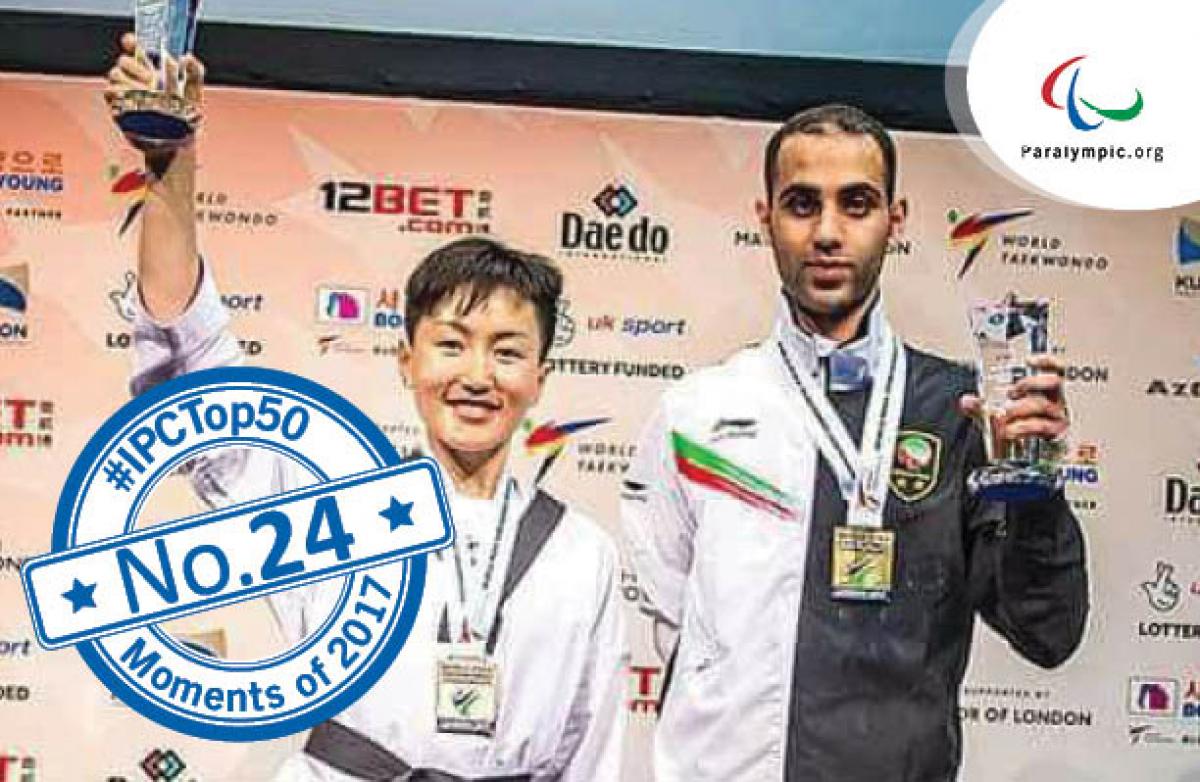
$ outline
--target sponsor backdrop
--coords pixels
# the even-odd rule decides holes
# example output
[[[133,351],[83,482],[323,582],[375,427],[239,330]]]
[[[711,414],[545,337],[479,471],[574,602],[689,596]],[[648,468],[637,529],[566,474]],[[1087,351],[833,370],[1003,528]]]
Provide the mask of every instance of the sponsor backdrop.
[[[568,294],[547,394],[517,444],[518,467],[584,508],[616,534],[617,499],[641,423],[666,384],[764,334],[774,309],[775,269],[752,219],[767,125],[707,119],[673,119],[213,89],[208,104],[196,211],[203,243],[250,363],[296,371],[343,393],[374,417],[403,450],[420,439],[395,371],[404,278],[422,254],[453,236],[483,232],[557,257],[565,270]],[[966,301],[1015,290],[1056,300],[1056,345],[1067,365],[1075,435],[1066,471],[1070,495],[1088,533],[1095,605],[1084,646],[1065,668],[1048,674],[1022,662],[981,627],[963,694],[967,780],[1195,780],[1200,763],[1200,487],[1200,208],[1137,214],[1092,212],[1035,198],[988,171],[954,136],[901,136],[901,188],[912,200],[909,232],[889,252],[885,284],[890,315],[910,342],[966,358]],[[47,550],[53,509],[70,464],[99,423],[128,397],[129,304],[142,182],[137,158],[115,135],[95,81],[3,77],[0,85],[0,315],[0,715],[0,780],[253,780],[267,777],[299,740],[227,746],[178,736],[149,723],[113,699],[71,651],[45,652],[34,645],[17,574],[24,557]],[[634,634],[628,685],[628,780],[647,780],[648,748],[662,676],[645,620],[637,615],[638,581],[628,570],[620,578]],[[281,644],[265,606],[252,603],[175,622],[168,629],[207,653],[238,660],[260,657]],[[156,491],[148,523],[199,510],[181,477]]]

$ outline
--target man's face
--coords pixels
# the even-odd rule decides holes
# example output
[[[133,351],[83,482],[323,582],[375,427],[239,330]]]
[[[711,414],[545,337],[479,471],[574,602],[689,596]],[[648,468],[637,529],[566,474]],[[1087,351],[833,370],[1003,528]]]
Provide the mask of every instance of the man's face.
[[[412,389],[418,411],[434,444],[464,455],[485,456],[505,447],[529,409],[539,398],[547,370],[539,358],[540,338],[534,305],[507,288],[498,288],[467,315],[459,314],[463,291],[451,296],[416,324],[411,348],[401,353],[401,370]]]
[[[887,203],[883,154],[871,135],[831,132],[823,134],[795,133],[786,138],[781,147],[775,174],[775,185],[771,203],[758,202],[757,214],[772,244],[778,270],[785,292],[808,314],[835,321],[856,310],[876,289],[888,240],[902,232],[907,207],[903,201]]]

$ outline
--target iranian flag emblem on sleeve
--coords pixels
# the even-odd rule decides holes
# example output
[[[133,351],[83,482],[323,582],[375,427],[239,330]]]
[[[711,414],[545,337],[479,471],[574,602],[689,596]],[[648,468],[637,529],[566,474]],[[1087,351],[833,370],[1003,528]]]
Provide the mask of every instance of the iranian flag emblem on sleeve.
[[[784,520],[795,520],[794,501],[790,496],[764,479],[678,432],[671,432],[672,446],[677,468],[681,474],[691,482],[709,489],[729,495],[742,502]]]

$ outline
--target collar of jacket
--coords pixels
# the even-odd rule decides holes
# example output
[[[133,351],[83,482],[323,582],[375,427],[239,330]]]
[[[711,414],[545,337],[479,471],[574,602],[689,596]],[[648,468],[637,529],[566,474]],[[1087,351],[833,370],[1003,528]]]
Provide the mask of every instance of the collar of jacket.
[[[866,361],[868,378],[874,377],[884,353],[883,349],[884,325],[887,321],[881,293],[877,295],[865,319],[865,331],[849,342],[842,344],[818,334],[811,333],[797,326],[793,319],[788,301],[781,290],[777,297],[776,314],[772,337],[783,343],[794,360],[799,359],[798,370],[807,372],[811,376],[818,376],[820,372],[819,360],[828,357],[836,352],[849,355]]]

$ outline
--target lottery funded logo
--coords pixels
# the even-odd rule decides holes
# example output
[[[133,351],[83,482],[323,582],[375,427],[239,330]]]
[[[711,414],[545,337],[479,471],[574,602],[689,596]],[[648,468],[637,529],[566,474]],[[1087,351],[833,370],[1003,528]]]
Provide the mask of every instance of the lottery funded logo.
[[[134,710],[170,729],[202,738],[229,741],[267,740],[304,730],[344,710],[379,678],[405,643],[418,610],[425,579],[425,554],[448,546],[454,538],[437,465],[426,458],[402,462],[388,439],[369,419],[340,396],[301,377],[268,369],[238,367],[199,371],[171,381],[132,400],[101,427],[72,467],[56,510],[51,553],[27,559],[21,575],[37,641],[48,650],[74,646],[103,684]],[[159,629],[162,622],[262,596],[276,602],[297,597],[327,613],[316,629],[290,649],[264,660],[229,661],[202,654]],[[261,456],[293,462],[312,484],[151,527],[137,528],[138,517],[154,487],[181,464],[198,459],[248,460]]]

